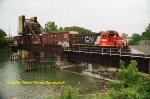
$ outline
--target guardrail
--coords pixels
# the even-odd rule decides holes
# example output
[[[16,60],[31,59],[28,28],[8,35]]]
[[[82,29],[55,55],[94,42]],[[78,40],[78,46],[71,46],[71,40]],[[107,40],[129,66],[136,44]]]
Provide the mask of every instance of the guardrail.
[[[145,59],[149,58],[150,60],[150,55],[146,54],[147,53],[143,54],[139,54],[131,53],[130,49],[124,50],[119,49],[118,51],[118,48],[110,48],[96,47],[79,47],[75,49],[76,48],[66,47],[65,49],[64,47],[64,52],[79,52],[80,53],[81,52],[86,53],[90,53],[90,54],[94,53],[99,54],[106,55],[106,54],[111,56],[112,55],[117,55],[121,57],[122,56],[137,57],[145,58]]]

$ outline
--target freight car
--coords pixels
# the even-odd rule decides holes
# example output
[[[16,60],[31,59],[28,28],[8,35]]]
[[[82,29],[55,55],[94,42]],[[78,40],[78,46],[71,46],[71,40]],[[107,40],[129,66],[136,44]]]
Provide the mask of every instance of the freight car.
[[[13,43],[16,44],[21,44],[22,42],[22,37],[20,36],[15,36],[13,39]]]
[[[73,47],[76,42],[77,44],[77,37],[78,33],[76,32],[71,31],[69,32],[58,32],[46,34],[42,34],[41,37],[42,41],[40,41],[44,44],[59,45],[61,45],[63,47]]]
[[[71,32],[58,32],[52,33],[36,34],[28,34],[26,40],[28,42],[24,43],[22,37],[23,36],[15,36],[14,38],[14,42],[17,44],[44,44],[57,45],[61,45],[63,47],[73,47],[77,42],[77,37],[78,33],[73,31],[69,31]]]
[[[119,48],[125,49],[127,48],[127,44],[126,43],[124,39],[123,41],[123,37],[120,37],[117,31],[111,30],[108,31],[99,33],[87,34],[79,34],[76,32],[61,32],[53,33],[47,34],[49,33],[44,34],[40,34],[30,35],[29,34],[27,40],[29,44],[40,44],[40,43],[44,44],[57,45],[61,45],[63,47],[71,47],[75,49],[80,47],[99,47],[116,48],[121,49]],[[22,44],[24,42],[21,40],[21,36],[17,36],[15,37],[14,37],[18,44]]]

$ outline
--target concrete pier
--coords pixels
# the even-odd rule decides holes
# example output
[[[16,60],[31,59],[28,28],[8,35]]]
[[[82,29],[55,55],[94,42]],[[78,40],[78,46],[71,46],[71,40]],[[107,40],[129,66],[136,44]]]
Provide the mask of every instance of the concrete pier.
[[[16,52],[12,52],[14,53],[10,53],[10,60],[17,60],[19,58],[19,54]]]
[[[37,69],[37,64],[38,66],[37,61],[37,60],[44,57],[44,53],[38,52],[40,53],[36,52],[31,52],[24,50],[18,50],[17,52],[11,55],[11,59],[16,59],[15,55],[16,57],[16,54],[18,59],[20,56],[21,59],[25,59],[25,63],[26,61],[25,66],[25,71],[29,71],[29,72],[33,71]],[[13,56],[15,57],[12,57]]]

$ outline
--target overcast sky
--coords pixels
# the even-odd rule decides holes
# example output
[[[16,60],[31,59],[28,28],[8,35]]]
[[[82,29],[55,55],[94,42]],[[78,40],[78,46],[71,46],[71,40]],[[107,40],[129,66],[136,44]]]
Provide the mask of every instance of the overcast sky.
[[[150,22],[150,0],[0,0],[0,28],[3,28],[8,34],[9,30],[9,26],[10,28],[10,33],[13,35],[17,35],[18,17],[18,16],[23,15],[25,15],[27,19],[33,16],[37,16],[38,20],[44,28],[44,24],[48,21],[55,21],[56,24],[60,27],[71,26],[75,25],[90,29],[95,32],[110,30],[116,30],[120,33],[126,33],[128,34],[139,33],[143,32]]]

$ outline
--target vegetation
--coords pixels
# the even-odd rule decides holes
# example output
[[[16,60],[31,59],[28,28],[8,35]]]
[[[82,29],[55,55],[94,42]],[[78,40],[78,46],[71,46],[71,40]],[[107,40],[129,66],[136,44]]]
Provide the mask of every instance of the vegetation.
[[[131,44],[133,45],[137,45],[138,44],[140,40],[150,40],[150,23],[148,26],[142,34],[143,35],[140,35],[136,33],[135,32],[132,36],[132,39]]]
[[[66,31],[67,32],[72,31],[76,31],[80,34],[85,34],[92,33],[92,31],[88,29],[83,28],[78,26],[64,27],[65,28],[61,27],[58,28],[54,21],[50,21],[46,23],[45,26],[45,31],[48,33],[57,32],[61,32]]]
[[[150,99],[150,77],[143,74],[138,71],[137,66],[137,62],[135,60],[131,60],[129,65],[126,68],[125,63],[126,62],[120,61],[119,65],[120,64],[121,71],[117,73],[116,77],[117,77],[118,80],[115,82],[109,82],[109,89],[107,94],[96,93],[96,94],[92,96],[87,96],[83,98],[90,99]],[[71,87],[67,87],[68,88],[64,88],[66,89],[62,91],[58,99],[82,99],[79,94],[77,90]]]
[[[5,53],[9,52],[8,44],[12,41],[10,39],[6,38],[6,32],[4,30],[0,29],[0,53]]]
[[[142,73],[138,72],[137,66],[137,62],[135,60],[131,60],[130,64],[129,64],[126,69],[125,67],[125,63],[122,61],[120,61],[121,72],[120,72],[117,74],[118,82],[110,82],[110,92],[109,96],[113,99],[150,99],[150,77],[148,76],[143,75]]]
[[[145,40],[150,40],[150,23],[149,26],[144,30],[146,31],[142,33],[142,39]]]
[[[0,47],[3,47],[8,45],[11,41],[12,40],[10,40],[4,37],[6,37],[7,36],[5,31],[1,29],[0,30]]]
[[[1,29],[0,30],[0,38],[4,38],[6,35],[7,37],[6,32]]]
[[[89,34],[93,32],[91,30],[80,27],[76,26],[72,26],[70,27],[66,27],[65,26],[64,31],[76,31],[80,34]]]
[[[58,30],[57,24],[56,26],[54,21],[50,21],[46,23],[45,26],[45,31],[48,33],[59,31]]]
[[[10,48],[7,46],[2,46],[4,47],[0,47],[0,53],[9,53],[10,52]]]
[[[142,37],[138,34],[134,33],[132,36],[132,39],[131,44],[133,45],[137,45],[138,44],[141,39],[142,41]]]
[[[0,31],[0,46],[4,46],[6,42],[5,39],[6,34],[5,31],[4,32],[1,28]]]
[[[78,91],[70,86],[66,87],[64,91],[62,91],[60,96],[59,99],[79,99],[79,95]]]

